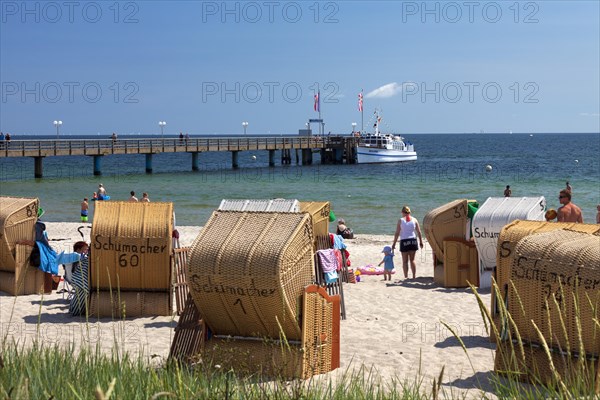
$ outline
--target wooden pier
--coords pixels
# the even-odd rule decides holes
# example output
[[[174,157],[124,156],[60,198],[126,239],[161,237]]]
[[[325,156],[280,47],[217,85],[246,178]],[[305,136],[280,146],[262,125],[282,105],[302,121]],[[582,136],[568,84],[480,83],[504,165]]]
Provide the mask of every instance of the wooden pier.
[[[192,154],[192,170],[199,171],[199,155],[204,152],[231,152],[233,169],[239,168],[238,157],[240,151],[269,151],[269,166],[275,167],[275,151],[281,151],[281,164],[292,164],[292,149],[295,153],[296,164],[308,165],[312,164],[314,150],[320,152],[322,164],[338,164],[345,163],[352,164],[356,162],[356,151],[357,137],[343,136],[302,136],[298,137],[254,137],[232,138],[166,138],[79,140],[16,140],[0,142],[0,158],[29,157],[34,159],[34,173],[36,178],[43,178],[43,158],[51,156],[79,156],[83,155],[93,157],[93,175],[102,175],[102,157],[110,155],[137,154],[146,154],[146,173],[153,173],[152,158],[154,154],[184,152]],[[301,164],[299,153],[301,153]]]

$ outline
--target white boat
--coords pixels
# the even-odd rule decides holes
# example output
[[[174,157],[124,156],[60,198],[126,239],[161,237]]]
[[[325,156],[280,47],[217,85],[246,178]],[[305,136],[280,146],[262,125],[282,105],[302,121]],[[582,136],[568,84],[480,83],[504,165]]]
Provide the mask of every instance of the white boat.
[[[383,163],[392,162],[417,161],[417,154],[412,143],[408,142],[404,142],[404,138],[398,135],[392,134],[384,134],[379,132],[379,126],[381,119],[376,112],[375,133],[361,134],[359,143],[356,149],[357,163]]]

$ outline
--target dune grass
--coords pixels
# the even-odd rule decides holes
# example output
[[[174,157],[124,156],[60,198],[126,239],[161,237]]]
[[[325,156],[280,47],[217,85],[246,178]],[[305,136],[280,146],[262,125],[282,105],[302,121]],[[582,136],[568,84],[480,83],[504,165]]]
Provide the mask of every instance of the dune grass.
[[[546,322],[549,328],[553,326],[553,319],[558,319],[561,334],[566,340],[566,345],[562,349],[557,338],[559,333],[554,332],[552,338],[546,338],[534,320],[529,320],[537,335],[537,341],[526,340],[522,337],[519,327],[503,301],[498,301],[501,324],[497,326],[494,322],[490,311],[478,293],[476,287],[471,285],[471,289],[476,297],[482,318],[489,333],[497,339],[496,363],[495,367],[497,374],[492,380],[494,394],[501,398],[538,399],[542,398],[561,399],[600,399],[600,363],[598,354],[590,354],[586,349],[581,335],[583,317],[593,320],[594,337],[600,339],[600,330],[599,307],[587,294],[582,300],[575,290],[565,295],[571,296],[575,311],[575,315],[568,314],[560,299],[553,295],[546,299]],[[517,311],[527,316],[526,308],[511,280]],[[568,335],[567,319],[575,326],[577,333],[574,337]],[[590,307],[591,313],[582,316],[581,309],[582,302]],[[492,287],[498,299],[502,299],[499,287],[494,280]],[[454,334],[460,343],[468,358],[468,352],[459,336]],[[556,310],[552,319],[550,309]],[[559,293],[565,293],[561,285]]]
[[[160,358],[154,360],[142,353],[130,354],[122,350],[115,330],[115,348],[109,353],[101,350],[100,345],[76,348],[75,344],[45,346],[38,340],[29,345],[17,344],[5,336],[0,344],[0,399],[7,399],[220,399],[419,399],[506,398],[531,399],[550,398],[554,399],[599,398],[598,357],[587,354],[580,334],[569,339],[570,347],[556,350],[556,343],[546,340],[536,325],[538,336],[538,364],[551,374],[542,377],[536,367],[525,362],[532,347],[522,337],[519,329],[503,302],[499,303],[502,326],[495,325],[490,311],[475,287],[471,288],[478,302],[482,318],[490,334],[500,339],[503,344],[497,352],[505,362],[499,367],[501,374],[493,374],[490,382],[480,382],[479,387],[491,387],[491,394],[475,388],[463,392],[444,383],[444,367],[434,379],[424,377],[419,369],[413,378],[399,377],[383,378],[374,367],[361,366],[303,380],[292,380],[262,377],[257,375],[238,375],[235,371],[199,362],[189,366],[167,361]],[[593,323],[600,333],[599,307],[588,297],[582,300],[571,294],[577,310],[574,320],[580,331],[582,318],[579,305],[583,301],[591,305]],[[563,312],[558,314],[562,334],[566,333],[566,321],[569,316]],[[518,310],[525,314],[525,307],[515,290]],[[453,332],[468,358],[469,354],[459,335]],[[550,297],[556,309],[561,309],[556,298]],[[494,282],[493,288],[500,297],[499,289]],[[446,327],[452,332],[452,327],[446,323]],[[586,357],[574,357],[575,353]]]
[[[164,398],[189,399],[193,398],[204,399],[418,399],[441,398],[431,394],[424,394],[423,380],[403,381],[396,379],[382,380],[374,370],[362,368],[352,371],[347,370],[335,385],[331,380],[315,378],[306,381],[262,380],[256,376],[239,377],[232,371],[224,371],[215,366],[201,366],[187,367],[171,362],[154,368],[141,356],[133,357],[129,355],[106,354],[97,349],[82,349],[76,353],[75,348],[43,347],[34,345],[25,349],[13,344],[3,346],[0,361],[0,399],[160,399]]]

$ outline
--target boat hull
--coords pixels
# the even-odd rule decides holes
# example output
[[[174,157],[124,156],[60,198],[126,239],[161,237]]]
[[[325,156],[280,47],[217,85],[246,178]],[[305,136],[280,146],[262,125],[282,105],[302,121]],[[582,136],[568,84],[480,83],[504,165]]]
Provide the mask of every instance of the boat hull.
[[[357,146],[357,163],[361,164],[366,163],[385,163],[394,162],[417,161],[417,153],[414,151],[410,151],[386,149],[382,149],[370,147],[365,147]]]

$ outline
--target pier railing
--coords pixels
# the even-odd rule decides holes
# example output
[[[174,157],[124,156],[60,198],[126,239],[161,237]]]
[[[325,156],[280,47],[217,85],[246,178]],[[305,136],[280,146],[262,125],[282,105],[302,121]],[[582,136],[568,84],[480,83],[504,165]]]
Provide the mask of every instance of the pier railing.
[[[155,138],[133,139],[117,139],[83,140],[77,139],[39,140],[16,140],[0,142],[0,157],[34,157],[80,155],[141,154],[154,154],[166,152],[191,152],[269,150],[340,148],[347,145],[347,141],[355,138],[334,136],[330,137],[313,136],[311,137],[266,137],[244,138]]]

